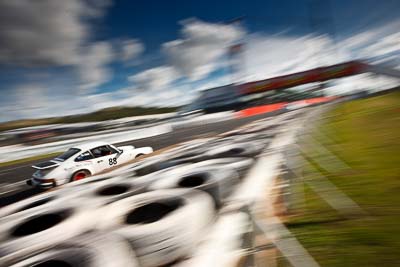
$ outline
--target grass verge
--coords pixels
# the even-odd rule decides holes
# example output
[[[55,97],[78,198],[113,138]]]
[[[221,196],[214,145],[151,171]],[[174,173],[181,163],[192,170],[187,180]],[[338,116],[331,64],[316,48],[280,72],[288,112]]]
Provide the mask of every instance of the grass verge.
[[[349,219],[331,207],[306,184],[304,188],[304,203],[294,203],[293,215],[289,217],[287,225],[296,237],[318,262],[322,266],[338,266],[342,267],[351,266],[399,266],[400,262],[400,155],[400,92],[396,92],[376,97],[349,102],[341,104],[327,114],[323,124],[316,130],[322,133],[329,138],[323,138],[316,132],[311,134],[348,165],[351,169],[328,173],[317,166],[315,157],[327,156],[320,154],[308,159],[310,164],[303,169],[305,179],[311,179],[321,174],[327,177],[338,188],[358,204],[370,216],[362,216]]]

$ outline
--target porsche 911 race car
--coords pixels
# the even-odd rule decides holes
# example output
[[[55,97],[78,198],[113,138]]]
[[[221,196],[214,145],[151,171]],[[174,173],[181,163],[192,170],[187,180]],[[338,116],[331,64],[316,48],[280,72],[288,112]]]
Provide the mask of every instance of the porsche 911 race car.
[[[71,148],[62,154],[49,161],[40,163],[32,166],[36,170],[31,178],[27,182],[30,186],[46,189],[61,185],[66,183],[83,179],[89,176],[104,172],[113,167],[115,167],[128,162],[142,155],[148,154],[153,152],[152,147],[146,147],[136,148],[133,146],[126,146],[116,147],[110,144],[103,142],[95,142],[93,143],[83,144],[79,146]]]

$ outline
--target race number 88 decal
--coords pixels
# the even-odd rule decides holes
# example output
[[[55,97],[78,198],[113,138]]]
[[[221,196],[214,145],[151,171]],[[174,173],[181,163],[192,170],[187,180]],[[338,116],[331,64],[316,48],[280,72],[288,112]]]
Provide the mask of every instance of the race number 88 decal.
[[[109,165],[116,165],[117,163],[117,158],[109,158]]]

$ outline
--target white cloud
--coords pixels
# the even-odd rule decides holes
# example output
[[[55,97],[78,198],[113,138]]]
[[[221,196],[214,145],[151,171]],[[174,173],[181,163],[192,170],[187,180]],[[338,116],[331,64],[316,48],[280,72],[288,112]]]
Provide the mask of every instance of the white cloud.
[[[30,118],[34,118],[53,117],[70,115],[86,113],[109,107],[125,104],[121,98],[120,93],[104,93],[79,96],[78,95],[62,94],[53,95],[49,93],[50,89],[44,85],[34,84],[36,85],[28,85],[10,89],[10,97],[7,98],[7,102],[3,103],[0,107],[0,121],[12,120]],[[132,95],[125,94],[124,97],[132,97]]]
[[[178,73],[172,67],[166,66],[162,66],[150,69],[138,73],[127,78],[129,81],[133,82],[136,87],[140,90],[151,91],[155,91],[166,90],[171,84],[175,80],[179,77]]]
[[[175,85],[176,73],[172,67],[163,66],[139,73],[131,78],[134,82],[134,86],[112,92],[92,94],[82,95],[72,94],[68,91],[64,91],[62,86],[53,91],[52,85],[46,84],[28,84],[9,89],[9,97],[1,99],[0,112],[0,121],[25,118],[35,118],[53,116],[62,116],[74,114],[90,112],[101,109],[114,106],[171,106],[187,104],[193,97],[193,93],[185,87],[181,85]],[[82,75],[87,75],[88,86],[90,79],[97,80],[95,75],[101,75],[102,69],[91,69],[90,66],[99,66],[98,61],[105,62],[109,61],[107,43],[97,43],[97,45],[89,48],[91,52],[84,58],[87,68],[82,70]]]
[[[92,107],[88,103],[85,96],[84,97],[69,94],[65,94],[62,92],[54,92],[51,87],[45,84],[36,83],[34,84],[26,84],[7,89],[4,93],[6,93],[8,97],[1,98],[0,113],[0,121],[30,118],[36,118],[60,116],[87,112],[92,111]]]
[[[183,21],[183,27],[181,31],[182,39],[176,40],[163,44],[163,50],[167,57],[169,65],[152,68],[138,73],[127,78],[134,84],[131,88],[122,91],[132,95],[124,100],[122,104],[147,106],[171,106],[187,104],[196,97],[197,91],[192,89],[203,88],[208,85],[223,85],[222,79],[227,80],[227,77],[221,78],[216,81],[208,82],[203,82],[184,87],[181,85],[177,85],[177,80],[183,76],[185,76],[193,81],[199,80],[205,77],[219,67],[226,63],[222,58],[226,52],[226,48],[232,43],[241,39],[245,34],[244,30],[238,26],[213,23],[208,23],[194,19]]]
[[[398,20],[376,28],[369,29],[363,32],[355,33],[350,37],[340,42],[338,46],[350,51],[353,58],[366,59],[373,63],[380,63],[393,61],[393,56],[396,55],[398,56],[400,52],[400,47],[399,43],[400,39],[400,35],[397,30],[400,26],[400,20]],[[398,60],[396,64],[400,64]]]
[[[138,39],[124,39],[118,47],[113,48],[110,41],[94,41],[94,22],[104,16],[107,9],[111,4],[111,0],[73,0],[63,1],[43,0],[39,1],[21,0],[14,1],[0,1],[0,65],[10,65],[20,67],[72,67],[78,74],[76,86],[81,89],[81,95],[103,84],[112,79],[112,71],[107,65],[118,58],[127,62],[138,56],[145,48]]]
[[[126,97],[117,104],[125,106],[151,106],[164,107],[179,106],[184,105],[189,103],[193,100],[196,95],[196,93],[188,88],[182,87],[177,87],[175,88],[170,88],[164,91],[156,93],[149,91],[141,91],[129,90],[125,91]]]
[[[177,83],[177,79],[181,77],[172,66],[161,66],[160,67],[152,68],[138,73],[129,77],[128,80],[132,82],[132,86],[121,90],[118,93],[120,100],[117,105],[130,106],[178,106],[187,104],[192,101],[196,94],[197,93],[188,86]]]
[[[333,50],[333,41],[326,36],[313,36],[309,35],[302,37],[295,37],[276,35],[261,35],[256,34],[249,36],[244,53],[244,61],[241,65],[241,74],[244,81],[253,81],[291,73],[311,69],[323,65],[329,65],[342,62],[348,59],[348,54]]]
[[[24,66],[49,65],[69,65],[77,63],[81,54],[80,47],[90,38],[90,28],[88,20],[102,15],[104,9],[107,5],[107,2],[101,1],[93,1],[89,2],[82,0],[56,1],[48,0],[38,1],[20,0],[15,1],[0,1],[0,64],[6,64]]]
[[[389,31],[397,28],[392,26],[381,29],[373,29],[356,34],[349,38],[335,42],[328,36],[319,36],[309,35],[298,37],[281,34],[277,35],[253,34],[247,35],[243,29],[235,25],[209,23],[194,19],[184,22],[181,32],[182,38],[163,44],[163,49],[170,63],[178,72],[194,81],[202,79],[215,70],[229,64],[226,55],[228,46],[245,38],[244,57],[244,62],[239,62],[240,69],[239,80],[249,81],[276,76],[326,65],[334,64],[353,59],[382,56],[399,51],[399,34]]]
[[[239,40],[244,37],[245,31],[241,28],[235,25],[230,25],[214,23],[209,23],[194,19],[183,22],[183,27],[181,31],[182,39],[172,41],[163,44],[163,49],[171,65],[179,72],[192,80],[197,80],[205,77],[211,72],[219,67],[223,56],[226,52],[226,48],[234,42]]]
[[[110,80],[112,74],[111,70],[107,66],[107,64],[111,63],[114,58],[113,50],[110,44],[106,42],[98,42],[93,44],[88,47],[86,53],[81,56],[79,66],[78,64],[78,69],[81,80],[81,84],[80,88],[85,92]]]
[[[396,53],[400,52],[400,33],[394,33],[389,35],[382,38],[376,42],[366,47],[363,51],[363,55],[371,57],[375,57],[389,55],[396,52]]]
[[[145,48],[143,43],[136,39],[126,39],[122,41],[121,42],[120,57],[124,62],[130,61],[135,59],[144,52]]]
[[[41,115],[46,112],[46,106],[48,102],[48,95],[49,91],[48,88],[43,86],[39,84],[27,84],[25,85],[21,85],[14,88],[10,88],[2,92],[5,96],[1,104],[0,113],[5,117],[21,118],[30,117],[36,117]],[[7,118],[0,118],[0,120],[4,120]]]

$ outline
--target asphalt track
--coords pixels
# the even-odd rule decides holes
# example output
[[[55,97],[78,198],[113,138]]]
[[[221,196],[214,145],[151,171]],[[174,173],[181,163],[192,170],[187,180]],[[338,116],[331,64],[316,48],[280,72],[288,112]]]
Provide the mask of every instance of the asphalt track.
[[[152,146],[154,150],[161,149],[176,144],[205,136],[210,136],[229,131],[255,120],[273,115],[271,113],[267,115],[265,114],[250,117],[235,119],[219,122],[199,125],[175,130],[169,133],[153,137],[140,139],[116,144],[117,145],[133,145],[137,147],[146,146]],[[45,161],[47,159],[42,159],[38,161],[27,162],[20,164],[13,165],[0,168],[0,182],[2,189],[0,192],[0,207],[10,204],[41,192],[38,190],[30,187],[24,183],[33,173],[32,165],[39,162]]]

